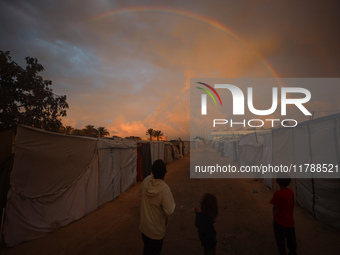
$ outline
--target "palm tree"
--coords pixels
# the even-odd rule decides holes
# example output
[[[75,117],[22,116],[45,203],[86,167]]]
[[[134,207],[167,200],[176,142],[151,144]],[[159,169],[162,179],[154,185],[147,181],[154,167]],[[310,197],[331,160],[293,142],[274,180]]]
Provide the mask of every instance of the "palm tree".
[[[99,138],[106,136],[108,136],[110,134],[106,128],[104,127],[98,127],[97,130]]]
[[[154,132],[153,136],[157,138],[157,141],[159,141],[160,137],[161,139],[163,135],[164,137],[164,133],[160,130],[154,130]]]
[[[152,136],[154,135],[154,129],[151,128],[147,129],[146,134],[147,135],[149,135],[150,136],[150,140],[152,140]]]
[[[98,137],[98,130],[92,125],[87,125],[87,127],[86,125],[84,129],[82,129],[82,130],[85,136],[96,137]]]
[[[71,126],[66,125],[65,127],[64,125],[64,134],[70,135],[73,131],[75,129]]]
[[[73,135],[81,136],[84,135],[82,130],[78,129],[74,129],[72,132],[72,136]]]

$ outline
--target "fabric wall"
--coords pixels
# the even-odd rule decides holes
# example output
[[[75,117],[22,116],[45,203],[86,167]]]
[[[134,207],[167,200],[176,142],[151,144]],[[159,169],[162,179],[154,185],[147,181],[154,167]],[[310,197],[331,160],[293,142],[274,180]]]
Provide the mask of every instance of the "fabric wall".
[[[142,160],[141,151],[141,145],[139,144],[137,144],[137,182],[141,182],[143,179]]]
[[[7,194],[9,187],[9,177],[13,164],[13,155],[11,158],[12,149],[13,133],[14,133],[12,129],[5,129],[7,130],[0,131],[0,139],[1,143],[0,144],[0,209],[1,209],[6,206],[5,205],[7,200]]]
[[[293,128],[284,128],[286,129],[273,130],[272,135],[272,161],[273,165],[277,166],[281,164],[284,165],[289,165],[294,163],[294,153],[293,132]]]
[[[117,148],[117,144],[111,141],[99,140],[98,143],[99,167],[98,182],[98,206],[110,201],[117,197],[121,191],[121,185],[120,156],[120,152]]]
[[[286,165],[292,163],[296,165],[307,164],[329,164],[340,165],[340,113],[322,118],[301,123],[295,128],[280,129],[273,132],[273,164],[281,163]],[[317,177],[324,177],[322,178],[316,178],[316,173],[307,173],[303,172],[296,175],[296,198],[299,205],[307,210],[317,219],[327,223],[337,228],[340,228],[340,173],[332,178],[325,178],[327,175],[323,176],[319,174]]]
[[[12,151],[12,147],[13,137],[14,134],[12,129],[8,129],[0,131],[0,142],[1,140],[0,147],[0,165],[9,157]]]
[[[173,160],[173,156],[172,145],[169,143],[165,143],[164,154],[164,160],[166,164],[168,164],[172,162],[173,162],[174,158]]]
[[[273,134],[269,133],[262,136],[263,142],[263,158],[262,160],[264,165],[272,164],[272,135]],[[265,173],[264,176],[264,185],[270,188],[273,188],[273,173]]]
[[[137,172],[137,143],[130,141],[117,141],[105,139],[99,139],[97,145],[99,157],[99,167],[98,206],[110,201],[117,197],[120,193],[125,191],[129,188],[136,182]]]
[[[223,156],[228,158],[235,162],[238,160],[237,153],[238,140],[226,140],[224,144],[224,154]]]
[[[184,144],[184,155],[188,154],[190,151],[190,142],[188,141],[183,142]]]
[[[98,174],[98,156],[96,152],[96,139],[68,136],[46,132],[31,128],[19,126],[17,130],[14,165],[11,175],[11,188],[8,194],[8,199],[6,208],[7,214],[4,226],[4,237],[8,246],[14,246],[22,242],[37,238],[68,224],[73,221],[79,219],[97,208]]]
[[[163,141],[159,141],[161,142],[158,142],[158,159],[160,159],[164,161],[165,149],[165,143]]]
[[[150,143],[141,143],[140,152],[141,152],[142,162],[142,173],[143,179],[149,175],[151,174],[151,148]]]
[[[153,141],[150,141],[150,147],[151,151],[150,149],[151,155],[151,166],[154,162],[154,161],[158,159],[159,155],[158,143]]]
[[[253,166],[260,165],[262,162],[262,145],[258,144],[255,144],[251,145],[245,145],[239,146],[239,162],[241,166]]]
[[[136,142],[133,146],[132,143],[130,148],[121,148],[119,149],[121,158],[120,166],[121,176],[121,184],[120,186],[121,190],[119,191],[123,192],[130,188],[132,185],[136,183],[137,169],[137,153]]]

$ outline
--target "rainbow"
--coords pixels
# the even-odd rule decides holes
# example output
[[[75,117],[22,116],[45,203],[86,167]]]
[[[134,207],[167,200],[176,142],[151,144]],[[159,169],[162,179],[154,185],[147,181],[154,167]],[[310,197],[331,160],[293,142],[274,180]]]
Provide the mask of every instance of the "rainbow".
[[[123,15],[129,13],[136,13],[141,12],[139,13],[147,12],[160,13],[179,16],[189,18],[208,25],[213,27],[236,40],[246,48],[252,51],[255,56],[260,59],[265,66],[273,75],[277,79],[279,84],[284,87],[285,85],[281,80],[279,76],[274,69],[264,57],[263,57],[248,44],[239,36],[229,28],[223,25],[217,21],[203,16],[186,11],[172,8],[164,7],[132,7],[130,8],[125,8],[107,12],[90,18],[87,22],[94,22],[100,20],[106,19],[106,18],[119,15]]]

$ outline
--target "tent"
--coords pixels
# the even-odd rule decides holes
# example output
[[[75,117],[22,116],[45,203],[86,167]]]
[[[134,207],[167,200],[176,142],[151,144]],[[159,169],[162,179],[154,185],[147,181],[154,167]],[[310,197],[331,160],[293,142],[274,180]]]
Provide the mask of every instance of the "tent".
[[[1,140],[0,149],[0,204],[1,212],[3,207],[5,207],[6,201],[6,195],[8,191],[9,187],[9,177],[10,171],[12,168],[13,161],[13,157],[11,157],[12,149],[12,145],[13,135],[14,133],[12,129],[5,129],[0,132],[0,142]]]
[[[91,212],[97,208],[98,172],[98,155],[96,151],[96,139],[59,135],[23,126],[18,126],[15,144],[15,153],[14,164],[10,178],[11,189],[9,190],[6,211],[6,220],[4,226],[4,238],[8,246],[14,246],[22,242],[41,237],[47,233],[66,225],[73,221],[78,219]]]
[[[263,156],[262,161],[264,165],[272,165],[272,133],[268,133],[263,135],[263,148],[262,153],[263,151]],[[268,172],[264,174],[264,184],[266,187],[273,188],[273,173]]]
[[[4,227],[4,235],[5,241],[10,248],[22,242],[41,237],[48,233],[79,219],[95,210],[101,205],[113,199],[133,185],[136,181],[137,155],[137,142],[117,141],[64,135],[18,125],[15,143],[15,154],[13,167],[10,177],[10,183],[11,187],[7,195],[6,216]]]
[[[99,139],[97,146],[99,158],[98,190],[98,206],[110,201],[118,196],[120,193],[125,191],[129,188],[136,182],[137,170],[137,143],[130,141],[117,141],[105,139]]]
[[[183,145],[184,149],[183,148],[184,155],[188,154],[190,151],[190,141],[183,141]]]
[[[340,166],[340,114],[337,114],[301,123],[297,127],[291,128],[279,129],[273,132],[273,164],[284,164],[286,165],[291,163],[296,165],[311,164],[330,164]],[[335,227],[340,229],[340,171],[334,171],[330,174],[303,172],[296,175],[296,195],[298,204],[314,215],[314,217]]]
[[[172,143],[166,142],[163,144],[165,145],[164,148],[164,160],[166,164],[167,164],[171,163],[174,159],[173,152],[173,148],[171,144]]]
[[[240,165],[245,166],[252,166],[259,165],[262,163],[263,153],[263,148],[262,144],[258,142],[258,138],[256,133],[251,133],[241,137],[239,142],[238,145],[238,157]]]
[[[151,161],[151,148],[150,143],[142,142],[141,141],[138,143],[139,149],[140,147],[141,167],[142,177],[141,181],[151,173],[151,168],[152,164]]]

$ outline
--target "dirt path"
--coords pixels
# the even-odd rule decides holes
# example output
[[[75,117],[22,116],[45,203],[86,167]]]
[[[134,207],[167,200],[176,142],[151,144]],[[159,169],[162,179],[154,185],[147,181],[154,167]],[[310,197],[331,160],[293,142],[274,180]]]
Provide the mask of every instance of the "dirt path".
[[[269,203],[273,193],[265,188],[260,180],[242,179],[189,179],[189,155],[169,164],[165,180],[172,190],[176,203],[176,210],[169,220],[169,226],[165,237],[162,254],[203,254],[194,224],[194,215],[192,208],[199,205],[200,198],[203,193],[208,192],[216,194],[219,204],[219,215],[215,226],[218,237],[217,254],[234,254],[255,255],[266,254],[270,255],[277,254],[272,229],[272,209]],[[78,221],[71,224],[42,238],[25,243],[13,248],[5,250],[3,254],[13,255],[20,254],[45,254],[58,255],[67,254],[142,254],[142,242],[139,230],[139,220],[140,198],[136,195],[140,182],[114,200],[102,206],[94,212]],[[295,211],[296,231],[299,254],[332,255],[340,254],[340,231],[315,220],[309,213],[297,206]]]

